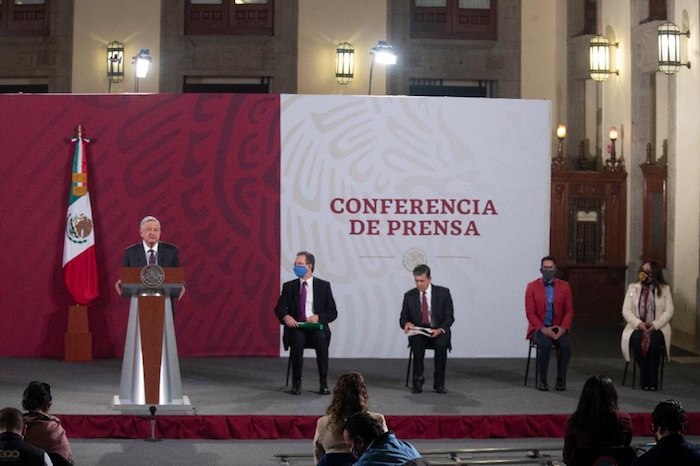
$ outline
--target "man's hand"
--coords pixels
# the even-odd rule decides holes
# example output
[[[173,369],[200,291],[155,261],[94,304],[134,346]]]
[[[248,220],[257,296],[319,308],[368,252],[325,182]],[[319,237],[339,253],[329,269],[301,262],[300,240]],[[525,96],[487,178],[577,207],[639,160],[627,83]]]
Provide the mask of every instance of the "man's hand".
[[[544,335],[551,339],[555,339],[554,340],[558,339],[558,335],[557,334],[553,329],[557,327],[543,327],[541,331]]]
[[[409,322],[407,322],[404,326],[404,332],[407,333],[414,327],[413,323]]]
[[[285,325],[289,327],[298,327],[298,323],[297,322],[293,317],[289,315],[285,315],[283,319]]]
[[[122,282],[119,278],[115,284],[115,289],[117,293],[117,294],[121,295],[122,293],[122,289],[121,284]]]
[[[314,323],[318,323],[320,319],[318,314],[314,314],[312,315],[306,319],[307,322]]]
[[[434,328],[432,333],[431,338],[436,338],[444,333],[444,331],[440,328]]]

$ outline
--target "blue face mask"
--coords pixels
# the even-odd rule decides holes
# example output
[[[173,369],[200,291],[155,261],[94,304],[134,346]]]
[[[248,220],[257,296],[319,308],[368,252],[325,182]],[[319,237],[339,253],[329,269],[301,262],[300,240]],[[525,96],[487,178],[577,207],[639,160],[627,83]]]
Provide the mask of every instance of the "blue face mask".
[[[295,275],[299,278],[302,278],[306,275],[307,271],[307,267],[305,266],[299,265],[295,265],[294,267],[294,271]]]

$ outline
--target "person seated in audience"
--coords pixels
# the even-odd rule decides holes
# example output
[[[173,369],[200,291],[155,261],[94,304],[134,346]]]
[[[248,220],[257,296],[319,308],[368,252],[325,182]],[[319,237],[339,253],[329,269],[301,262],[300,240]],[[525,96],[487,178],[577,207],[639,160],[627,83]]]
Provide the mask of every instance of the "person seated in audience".
[[[354,466],[380,466],[403,465],[412,460],[418,459],[421,455],[410,443],[399,440],[393,432],[385,430],[381,423],[369,413],[361,412],[352,415],[345,420],[343,428],[343,437],[352,454],[357,458]]]
[[[685,440],[682,434],[687,427],[687,415],[681,404],[673,400],[666,400],[659,403],[652,413],[652,427],[657,444],[634,461],[632,466],[669,466],[673,465],[694,466],[700,466],[700,448]]]
[[[342,375],[338,380],[334,389],[331,402],[326,411],[326,415],[318,419],[313,441],[314,453],[314,463],[324,466],[341,466],[354,464],[355,459],[343,438],[343,420],[356,412],[368,412],[368,394],[363,376],[356,372],[350,372]],[[388,429],[383,415],[376,413],[368,413],[381,423],[384,432]]]
[[[611,379],[604,375],[593,375],[585,382],[576,410],[567,422],[563,453],[563,460],[565,464],[571,464],[576,448],[582,448],[629,446],[632,438],[631,425],[631,419],[629,415],[619,410],[617,392]]]
[[[72,450],[65,431],[58,418],[49,414],[52,401],[51,388],[47,383],[33,381],[28,385],[23,394],[22,406],[25,410],[24,416],[25,426],[25,441],[30,444],[42,449],[50,455],[58,455],[70,464],[73,464]]]
[[[0,464],[23,465],[31,466],[37,465],[54,466],[46,452],[24,441],[22,435],[24,424],[22,413],[16,408],[8,407],[0,410],[0,454]]]

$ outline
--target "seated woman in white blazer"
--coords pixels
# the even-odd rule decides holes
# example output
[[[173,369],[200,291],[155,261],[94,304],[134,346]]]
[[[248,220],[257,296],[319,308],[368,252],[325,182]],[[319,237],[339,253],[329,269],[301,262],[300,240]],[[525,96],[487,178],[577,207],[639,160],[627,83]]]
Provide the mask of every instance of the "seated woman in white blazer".
[[[671,333],[671,327],[670,323],[674,310],[670,287],[664,279],[660,265],[654,261],[645,261],[639,271],[639,281],[629,285],[622,308],[622,314],[627,324],[622,334],[621,347],[625,361],[630,362],[630,350],[634,352],[640,373],[640,385],[643,390],[656,390],[658,386],[658,369],[664,349],[670,359]]]

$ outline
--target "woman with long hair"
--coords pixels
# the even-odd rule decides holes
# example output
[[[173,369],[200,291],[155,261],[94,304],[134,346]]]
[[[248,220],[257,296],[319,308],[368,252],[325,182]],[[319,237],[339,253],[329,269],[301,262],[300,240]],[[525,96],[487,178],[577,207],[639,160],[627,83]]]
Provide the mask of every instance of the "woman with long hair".
[[[639,269],[639,281],[629,285],[623,304],[622,314],[627,323],[621,337],[621,348],[625,361],[630,362],[630,350],[634,351],[635,359],[640,371],[640,385],[643,390],[655,391],[658,387],[659,366],[664,350],[670,358],[671,332],[670,321],[674,312],[673,302],[670,287],[664,279],[661,266],[656,261],[645,261]]]
[[[629,446],[632,438],[631,427],[631,419],[629,415],[619,410],[617,393],[614,384],[610,378],[604,375],[594,375],[587,380],[583,388],[576,410],[567,422],[563,453],[563,462],[570,465],[576,448],[608,447]]]
[[[26,442],[47,452],[56,465],[59,461],[63,464],[73,464],[72,450],[65,431],[58,418],[48,413],[52,403],[51,387],[46,383],[34,381],[28,385],[23,394],[22,406],[25,410],[24,416],[26,433],[23,438]]]
[[[314,456],[314,462],[321,465],[330,466],[338,466],[351,465],[355,460],[343,438],[343,428],[344,420],[351,415],[360,412],[368,412],[368,394],[363,376],[355,371],[341,375],[338,380],[333,391],[333,396],[331,402],[326,411],[326,415],[318,419],[313,442]],[[376,413],[368,413],[380,421],[385,431],[387,430],[386,422],[383,415]]]

